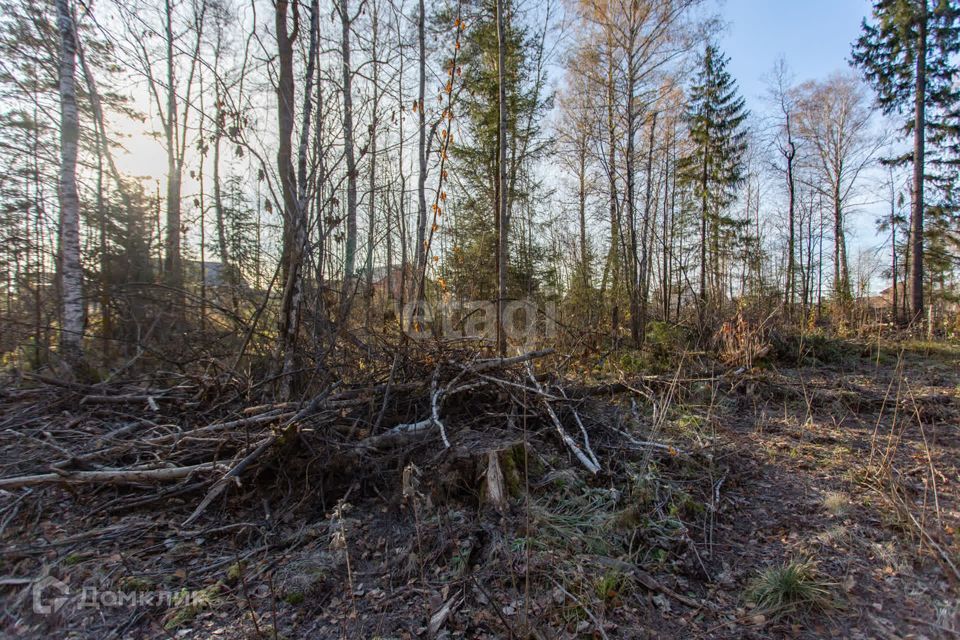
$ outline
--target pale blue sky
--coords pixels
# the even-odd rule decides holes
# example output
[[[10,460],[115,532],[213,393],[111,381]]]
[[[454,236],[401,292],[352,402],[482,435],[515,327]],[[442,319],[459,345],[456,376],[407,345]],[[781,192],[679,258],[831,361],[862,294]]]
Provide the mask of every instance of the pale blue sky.
[[[719,0],[717,7],[728,28],[719,39],[720,46],[731,59],[729,69],[737,80],[751,108],[756,108],[765,89],[762,77],[769,72],[777,58],[783,55],[798,81],[823,78],[834,71],[846,68],[852,42],[858,37],[862,20],[871,13],[871,0]]]
[[[736,79],[751,111],[758,117],[770,110],[766,98],[768,90],[766,79],[778,57],[784,57],[795,82],[824,79],[834,72],[849,69],[848,61],[852,43],[859,37],[862,20],[871,14],[872,0],[714,0],[714,8],[726,24],[726,30],[718,37],[718,43],[730,60],[728,69]],[[859,194],[847,217],[847,238],[850,251],[850,269],[856,270],[857,251],[862,250],[872,252],[887,240],[876,232],[875,218],[885,214],[887,206],[877,191],[880,174],[871,170],[861,176]],[[871,285],[875,289],[886,285],[875,278]]]

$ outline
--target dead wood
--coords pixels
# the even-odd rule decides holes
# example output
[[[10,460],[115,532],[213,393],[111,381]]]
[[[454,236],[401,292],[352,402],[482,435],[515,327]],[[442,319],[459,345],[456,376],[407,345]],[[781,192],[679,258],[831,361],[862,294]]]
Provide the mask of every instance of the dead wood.
[[[594,387],[571,385],[553,375],[534,371],[534,363],[553,354],[553,350],[541,350],[504,358],[481,358],[476,352],[396,353],[380,380],[341,381],[324,387],[301,402],[220,403],[224,409],[204,419],[181,410],[203,398],[208,401],[230,390],[214,379],[173,377],[173,385],[163,390],[150,382],[121,382],[91,386],[33,376],[34,393],[79,395],[92,411],[118,412],[128,418],[120,425],[90,418],[81,409],[69,429],[41,435],[33,417],[25,417],[15,433],[61,454],[52,464],[37,458],[3,466],[7,478],[0,478],[0,488],[11,489],[42,485],[148,485],[180,481],[158,495],[182,495],[209,486],[183,523],[194,523],[228,490],[264,473],[283,473],[307,462],[295,460],[312,455],[315,469],[345,469],[347,474],[362,474],[408,448],[434,439],[450,459],[483,455],[484,461],[473,466],[487,500],[500,511],[506,508],[510,491],[502,454],[502,442],[521,442],[518,416],[525,416],[523,427],[540,448],[558,443],[593,475],[603,467],[592,443],[592,427],[581,418],[582,404],[595,393],[613,393],[630,388],[622,383]],[[669,446],[625,437],[618,429],[606,427],[602,437],[618,439],[618,450],[641,445],[673,451]],[[115,500],[117,506],[155,504],[158,496]],[[9,396],[6,401],[36,407],[35,395],[19,400]],[[76,428],[93,436],[77,438]],[[149,410],[149,419],[138,414]],[[202,481],[190,480],[203,473]]]
[[[200,472],[221,470],[224,466],[213,462],[181,467],[133,470],[113,469],[94,471],[60,471],[53,473],[7,478],[0,479],[0,489],[10,489],[48,484],[82,484],[86,483],[107,484],[133,484],[179,480]]]

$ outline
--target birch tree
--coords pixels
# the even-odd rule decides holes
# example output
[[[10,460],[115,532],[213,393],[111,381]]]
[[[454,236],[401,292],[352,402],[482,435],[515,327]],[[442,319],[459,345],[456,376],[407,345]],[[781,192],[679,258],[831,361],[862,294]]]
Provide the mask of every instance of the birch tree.
[[[852,294],[846,238],[847,230],[847,217],[862,173],[874,159],[882,141],[871,133],[870,126],[872,111],[867,96],[857,78],[849,74],[836,74],[824,81],[803,83],[798,89],[797,130],[810,150],[808,170],[812,172],[811,186],[818,190],[830,204],[833,213],[834,271],[833,287],[836,300],[842,304],[852,300]]]
[[[76,87],[76,28],[69,0],[56,0],[57,20],[60,37],[60,68],[59,83],[60,105],[60,171],[58,189],[60,208],[58,270],[61,298],[60,354],[68,365],[76,367],[83,361],[83,337],[85,316],[83,293],[83,275],[80,252],[80,223],[79,200],[76,177],[79,134],[79,122]]]

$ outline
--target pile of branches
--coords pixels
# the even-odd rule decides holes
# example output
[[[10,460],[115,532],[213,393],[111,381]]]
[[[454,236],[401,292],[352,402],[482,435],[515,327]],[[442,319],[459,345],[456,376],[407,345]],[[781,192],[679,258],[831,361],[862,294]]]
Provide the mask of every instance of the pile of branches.
[[[275,469],[290,464],[283,456],[312,455],[323,464],[357,470],[414,448],[483,450],[483,440],[516,441],[520,433],[569,456],[569,460],[596,475],[602,466],[591,443],[591,430],[597,431],[597,423],[586,424],[578,412],[578,404],[591,395],[617,389],[565,386],[552,374],[537,373],[535,365],[553,353],[547,349],[507,358],[481,358],[477,353],[429,354],[412,363],[394,359],[392,367],[376,383],[329,385],[300,402],[264,403],[251,406],[240,385],[200,377],[179,379],[171,386],[153,387],[136,384],[79,385],[35,376],[26,381],[33,385],[0,391],[0,460],[0,492],[47,485],[82,487],[116,485],[151,492],[147,497],[128,496],[127,507],[157,502],[157,496],[198,494],[186,526],[202,515],[218,497],[269,468]],[[617,439],[630,438],[631,447],[667,446],[637,441],[620,431]]]

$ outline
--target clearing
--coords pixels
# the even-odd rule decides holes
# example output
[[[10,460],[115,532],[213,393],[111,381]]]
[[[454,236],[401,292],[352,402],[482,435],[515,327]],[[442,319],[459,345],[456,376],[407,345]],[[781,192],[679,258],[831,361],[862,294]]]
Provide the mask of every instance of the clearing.
[[[957,568],[960,563],[960,349],[950,346],[862,344],[823,341],[799,345],[755,368],[725,367],[688,357],[680,369],[658,375],[631,373],[630,363],[571,361],[546,352],[500,362],[441,351],[380,373],[380,384],[330,390],[303,405],[243,406],[244,391],[229,380],[169,379],[166,386],[102,385],[96,388],[32,378],[0,391],[1,476],[0,489],[3,631],[17,637],[137,638],[662,638],[947,638],[960,636]],[[34,583],[46,575],[57,579],[38,593]]]

